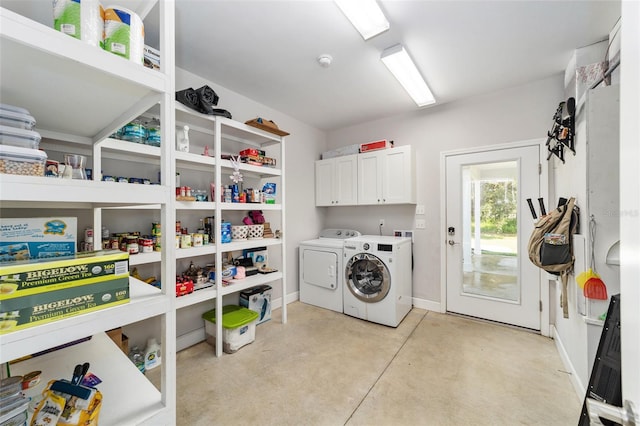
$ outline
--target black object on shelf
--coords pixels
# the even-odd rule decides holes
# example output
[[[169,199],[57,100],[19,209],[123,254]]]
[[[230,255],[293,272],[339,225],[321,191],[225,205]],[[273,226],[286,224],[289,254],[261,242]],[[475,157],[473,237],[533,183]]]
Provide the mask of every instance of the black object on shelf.
[[[615,406],[622,407],[621,368],[620,303],[620,294],[612,296],[597,351],[578,426],[589,426],[590,422],[586,404],[587,397]],[[603,425],[616,425],[617,423],[601,418]]]
[[[553,117],[553,122],[552,129],[547,132],[548,140],[545,142],[549,152],[547,159],[548,161],[552,155],[556,155],[563,163],[565,162],[564,155],[564,150],[565,146],[571,150],[576,155],[574,143],[575,135],[575,109],[576,107],[575,98],[571,97],[564,101],[560,102],[556,111]]]

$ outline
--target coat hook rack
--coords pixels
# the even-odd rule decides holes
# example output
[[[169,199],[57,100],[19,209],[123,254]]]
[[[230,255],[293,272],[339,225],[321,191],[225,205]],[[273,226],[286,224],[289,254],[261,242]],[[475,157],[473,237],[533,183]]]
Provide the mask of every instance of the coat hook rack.
[[[549,153],[547,160],[553,155],[557,156],[563,163],[565,162],[564,155],[565,146],[572,151],[574,155],[576,154],[575,147],[575,98],[571,97],[564,101],[560,102],[556,111],[553,117],[553,124],[551,129],[547,133],[548,138],[546,143]]]

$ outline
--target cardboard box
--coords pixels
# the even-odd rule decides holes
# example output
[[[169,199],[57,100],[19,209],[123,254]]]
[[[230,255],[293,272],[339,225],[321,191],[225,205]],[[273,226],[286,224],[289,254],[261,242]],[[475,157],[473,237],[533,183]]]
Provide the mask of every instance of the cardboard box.
[[[99,281],[94,283],[45,292],[3,300],[0,306],[0,334],[4,334],[78,315],[126,303],[129,301],[129,276],[114,278],[110,276],[99,277]]]
[[[375,141],[367,143],[364,143],[360,145],[360,152],[362,153],[377,150],[391,148],[393,145],[389,142],[386,140],[382,140],[378,141]]]
[[[118,250],[101,251],[80,253],[73,256],[44,260],[38,259],[0,264],[0,301],[51,291],[80,286],[104,281],[105,279],[128,278],[129,274],[128,262],[129,254]]]
[[[239,302],[240,306],[247,308],[259,314],[256,324],[260,324],[271,319],[271,308],[272,288],[267,285],[262,285],[243,290],[240,294],[240,298]]]
[[[77,235],[77,219],[73,217],[51,217],[47,218],[0,218],[0,262],[8,262],[21,260],[49,258],[72,255],[76,253]]]

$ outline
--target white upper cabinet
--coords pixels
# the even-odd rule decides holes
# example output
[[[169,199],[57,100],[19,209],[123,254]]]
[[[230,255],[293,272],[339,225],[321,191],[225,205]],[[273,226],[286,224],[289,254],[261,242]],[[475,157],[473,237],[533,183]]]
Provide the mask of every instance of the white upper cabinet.
[[[358,155],[349,155],[340,157],[316,161],[315,165],[316,175],[316,206],[333,206],[340,205],[345,206],[357,204],[357,175]]]
[[[415,160],[411,146],[407,145],[383,150],[369,152],[358,155],[358,205],[386,204],[415,204],[416,200],[415,177]]]

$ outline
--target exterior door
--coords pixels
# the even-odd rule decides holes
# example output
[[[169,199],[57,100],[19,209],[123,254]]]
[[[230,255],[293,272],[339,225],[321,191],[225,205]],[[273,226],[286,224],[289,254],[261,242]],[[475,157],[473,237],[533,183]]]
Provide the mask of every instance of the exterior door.
[[[527,248],[528,240],[534,226],[527,205],[526,198],[540,198],[539,145],[533,145],[445,156],[446,194],[446,310],[453,312],[539,330],[541,322],[540,270],[529,261]]]

